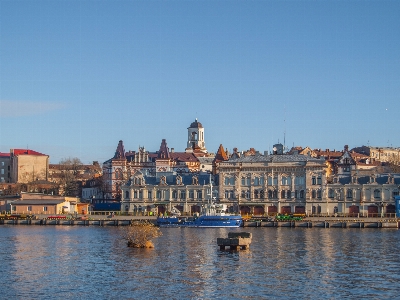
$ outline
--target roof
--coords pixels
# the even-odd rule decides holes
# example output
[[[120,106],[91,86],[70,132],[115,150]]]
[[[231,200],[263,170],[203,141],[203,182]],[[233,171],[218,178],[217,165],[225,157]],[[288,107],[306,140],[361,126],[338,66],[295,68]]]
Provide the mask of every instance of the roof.
[[[12,205],[56,205],[61,204],[68,201],[62,200],[52,200],[40,199],[37,199],[33,200],[18,200],[13,202]]]
[[[189,162],[197,162],[199,161],[197,157],[192,153],[180,152],[169,152],[169,154],[170,158],[176,161]]]
[[[9,158],[10,157],[10,153],[4,153],[0,152],[0,157]]]
[[[376,174],[378,175],[374,178],[376,179],[376,183],[380,185],[387,184],[388,180],[388,174]],[[369,184],[370,182],[370,176],[358,176],[357,179],[358,184]],[[351,177],[350,175],[348,176],[340,176],[338,179],[340,184],[350,184],[351,182]],[[400,185],[400,174],[393,174],[394,184],[398,185],[399,183]]]
[[[12,152],[14,156],[25,155],[29,155],[44,156],[48,156],[46,155],[33,150],[25,149],[11,149]]]
[[[166,181],[167,185],[176,185],[176,178],[177,176],[181,176],[183,185],[192,185],[192,180],[194,176],[197,176],[199,185],[206,185],[210,183],[210,175],[206,174],[201,175],[193,174],[170,174],[166,175]],[[144,178],[146,185],[158,185],[160,182],[160,177],[150,176],[144,176]],[[131,180],[129,180],[127,184],[129,187],[131,184]]]
[[[255,154],[257,155],[244,156],[231,158],[226,162],[301,162],[312,161],[323,162],[326,160],[303,155],[295,155],[297,154],[289,155],[269,155]]]
[[[202,124],[199,122],[198,123],[197,117],[194,122],[192,122],[189,128],[203,128]]]

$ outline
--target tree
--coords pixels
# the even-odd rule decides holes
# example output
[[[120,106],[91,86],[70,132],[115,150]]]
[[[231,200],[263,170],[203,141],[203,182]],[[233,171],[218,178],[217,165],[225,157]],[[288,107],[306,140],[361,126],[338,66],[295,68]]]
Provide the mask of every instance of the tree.
[[[122,236],[127,242],[128,247],[141,248],[153,248],[154,245],[151,240],[158,237],[162,235],[160,228],[151,223],[147,221],[143,222],[139,221],[135,221],[131,226],[127,226],[121,227]]]
[[[59,182],[62,196],[79,196],[79,179],[80,171],[83,165],[79,158],[69,158],[63,159],[59,162],[59,170],[60,180]]]

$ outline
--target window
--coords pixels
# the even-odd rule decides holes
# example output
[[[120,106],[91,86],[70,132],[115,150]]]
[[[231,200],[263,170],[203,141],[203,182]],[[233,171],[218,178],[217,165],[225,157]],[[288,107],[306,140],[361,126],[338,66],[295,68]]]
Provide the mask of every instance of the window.
[[[125,191],[125,199],[129,199],[129,191]]]
[[[181,192],[180,190],[180,199],[186,199],[186,191],[182,190]]]
[[[321,185],[322,183],[322,178],[319,176],[317,179],[317,185]]]
[[[316,194],[315,190],[312,190],[312,197],[313,199],[316,198]]]
[[[259,185],[259,179],[260,178],[256,177],[254,179],[254,185],[257,186]]]
[[[230,183],[230,178],[226,177],[225,178],[225,185],[229,185]]]
[[[317,193],[317,198],[321,198],[322,194],[321,190],[318,190]]]
[[[353,193],[352,189],[348,189],[347,192],[347,198],[352,198]]]
[[[202,192],[203,191],[199,190],[197,192],[197,197],[198,199],[202,199]]]
[[[233,176],[230,180],[230,184],[233,185],[235,185],[235,179]]]
[[[330,198],[334,198],[334,190],[333,189],[329,189],[328,193],[328,197]]]
[[[243,176],[241,179],[241,184],[244,185],[245,185],[245,179]]]
[[[228,199],[229,199],[230,193],[230,192],[226,190],[225,193],[225,198]]]
[[[303,199],[304,197],[304,190],[301,190],[300,193],[300,199]]]
[[[380,198],[380,190],[376,189],[375,191],[374,189],[374,198]]]
[[[4,169],[1,169],[1,175],[4,175]]]
[[[316,178],[314,175],[312,178],[312,185],[316,185]]]
[[[43,211],[46,212],[48,211],[48,207],[46,205],[44,208],[43,206]]]
[[[291,198],[291,194],[292,194],[290,190],[288,190],[286,194],[286,196],[289,200]]]
[[[32,210],[32,206],[28,206],[27,209],[27,211],[31,212]]]
[[[189,198],[192,199],[194,198],[194,191],[190,190],[192,191],[189,191]]]
[[[156,193],[156,197],[157,199],[161,199],[161,191],[157,191]]]

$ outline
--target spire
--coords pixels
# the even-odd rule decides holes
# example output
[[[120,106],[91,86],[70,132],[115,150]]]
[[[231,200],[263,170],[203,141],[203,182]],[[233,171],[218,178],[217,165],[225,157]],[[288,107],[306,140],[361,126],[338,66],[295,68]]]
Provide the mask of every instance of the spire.
[[[215,157],[215,161],[224,161],[228,160],[228,157],[222,145],[221,143]]]
[[[123,142],[124,141],[120,140],[117,147],[115,154],[113,158],[116,159],[123,159],[127,158],[125,156],[125,152],[123,144]]]
[[[165,139],[162,139],[162,144],[161,142],[160,148],[158,154],[158,158],[165,159],[169,159],[170,157],[169,152],[169,148],[168,150],[167,144]]]

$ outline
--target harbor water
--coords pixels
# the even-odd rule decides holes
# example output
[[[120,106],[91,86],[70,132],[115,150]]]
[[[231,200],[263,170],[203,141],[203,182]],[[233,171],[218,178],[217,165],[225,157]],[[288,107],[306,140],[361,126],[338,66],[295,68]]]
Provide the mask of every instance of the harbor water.
[[[187,228],[161,228],[163,235],[153,241],[155,249],[129,249],[119,233],[124,227],[38,226],[23,226],[1,225],[0,230],[1,291],[3,299],[291,299],[339,299],[344,298],[367,299],[395,299],[399,297],[400,283],[400,231],[396,229],[381,229],[263,228],[215,229]],[[252,233],[252,242],[249,250],[232,252],[219,250],[216,241],[218,237],[227,237],[229,231],[244,231]]]

